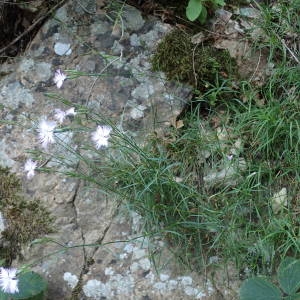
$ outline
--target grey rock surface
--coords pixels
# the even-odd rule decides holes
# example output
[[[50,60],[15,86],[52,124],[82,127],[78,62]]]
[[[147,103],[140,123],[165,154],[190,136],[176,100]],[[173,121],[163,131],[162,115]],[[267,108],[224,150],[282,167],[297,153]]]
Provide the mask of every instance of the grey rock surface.
[[[48,21],[41,29],[32,42],[26,53],[20,60],[1,66],[7,75],[0,79],[0,102],[3,106],[0,111],[0,117],[8,122],[0,127],[0,164],[8,166],[22,178],[26,193],[32,197],[41,199],[56,218],[55,225],[57,231],[50,236],[54,242],[32,246],[23,250],[23,260],[14,262],[17,266],[39,260],[33,269],[42,274],[49,282],[48,299],[65,299],[77,295],[78,299],[215,299],[219,289],[226,299],[235,299],[237,287],[233,284],[228,287],[226,275],[220,277],[217,284],[206,278],[206,274],[194,274],[177,267],[163,242],[158,240],[154,246],[146,239],[138,238],[141,234],[141,216],[133,213],[120,215],[122,208],[118,208],[113,195],[107,195],[86,186],[84,182],[57,174],[39,174],[30,181],[26,180],[23,170],[27,149],[38,147],[36,133],[34,129],[37,121],[53,112],[55,108],[65,109],[62,104],[46,96],[45,93],[55,93],[77,104],[85,104],[95,111],[103,113],[139,141],[143,143],[144,136],[153,130],[155,126],[163,127],[170,125],[170,120],[177,116],[188,97],[190,89],[166,81],[163,74],[152,72],[149,60],[158,42],[172,27],[154,20],[148,21],[142,17],[139,11],[131,7],[124,6],[123,23],[115,18],[116,13],[112,11],[108,19],[108,12],[101,10],[102,1],[89,1],[90,9],[97,12],[92,14],[86,13],[87,8],[79,7],[77,1],[71,1],[57,11],[56,18]],[[64,82],[63,86],[58,92],[52,77],[56,69],[73,70],[87,74],[97,74],[102,76],[81,76]],[[155,246],[167,262],[157,274],[149,258],[149,250]],[[18,127],[11,124],[11,120],[17,120]],[[156,116],[156,122],[153,126],[153,112]]]

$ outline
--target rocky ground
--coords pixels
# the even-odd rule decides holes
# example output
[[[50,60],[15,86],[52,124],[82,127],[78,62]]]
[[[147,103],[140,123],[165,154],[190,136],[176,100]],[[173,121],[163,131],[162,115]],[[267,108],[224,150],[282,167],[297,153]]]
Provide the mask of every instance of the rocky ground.
[[[190,87],[176,85],[166,81],[163,74],[151,72],[149,58],[160,39],[171,30],[171,26],[151,17],[143,17],[137,9],[129,6],[123,6],[121,24],[118,19],[118,10],[112,7],[110,13],[102,9],[102,1],[89,1],[88,13],[78,1],[70,1],[55,12],[55,16],[46,22],[32,41],[24,54],[2,65],[0,87],[1,118],[7,121],[18,121],[20,126],[0,125],[0,165],[9,167],[22,178],[25,193],[33,198],[40,198],[55,218],[56,232],[48,236],[59,243],[69,246],[69,250],[50,256],[46,255],[62,249],[59,244],[49,243],[24,248],[22,259],[13,263],[18,266],[29,262],[38,261],[33,269],[43,275],[49,283],[48,299],[128,299],[236,299],[239,283],[234,273],[225,268],[209,275],[192,273],[178,266],[163,241],[157,240],[154,244],[141,236],[142,217],[133,212],[129,214],[126,210],[117,206],[114,197],[89,188],[83,182],[54,174],[39,174],[30,181],[24,176],[23,167],[26,157],[25,149],[30,149],[36,140],[32,125],[63,105],[48,97],[44,93],[59,93],[53,82],[53,74],[56,69],[102,74],[98,77],[82,76],[65,82],[59,94],[74,103],[85,104],[111,118],[118,124],[136,136],[137,140],[142,141],[144,136],[153,129],[153,112],[156,112],[157,127],[169,126],[171,120],[178,115],[189,96]],[[240,49],[245,50],[245,41],[236,38],[244,29],[237,23],[230,20],[230,16],[221,11],[219,16],[217,29],[225,38],[215,40],[215,47],[228,48],[234,56],[241,57]],[[251,63],[254,67],[253,80],[260,80],[263,59]],[[149,256],[154,248],[161,263],[155,268]],[[97,246],[71,247],[90,243]]]

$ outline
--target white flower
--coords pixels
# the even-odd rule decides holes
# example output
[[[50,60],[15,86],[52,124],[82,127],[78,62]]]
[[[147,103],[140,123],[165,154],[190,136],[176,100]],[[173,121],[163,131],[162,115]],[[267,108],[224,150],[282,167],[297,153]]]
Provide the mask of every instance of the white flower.
[[[76,115],[75,108],[71,108],[69,109],[65,111],[64,111],[60,109],[55,109],[54,112],[55,112],[54,117],[60,124],[62,124],[66,116],[71,115],[69,116],[73,115],[72,116]]]
[[[1,267],[0,270],[0,286],[3,292],[12,294],[20,292],[19,291],[17,284],[18,286],[18,280],[16,277],[17,269],[13,268],[5,268]]]
[[[66,109],[66,113],[65,111],[66,115],[69,115],[72,116],[70,115],[75,116],[76,115],[75,108],[73,107],[71,108],[67,110]]]
[[[39,134],[39,138],[43,148],[47,148],[48,144],[53,143],[55,142],[54,135],[54,130],[57,125],[57,123],[53,121],[42,120],[39,124],[38,129]]]
[[[67,115],[65,111],[63,111],[60,109],[55,109],[54,112],[55,112],[54,117],[59,123],[63,123],[64,120],[66,116]]]
[[[62,87],[64,80],[68,77],[59,69],[55,71],[54,79],[53,80],[57,87],[57,88],[61,88],[61,85]]]
[[[96,131],[92,133],[92,139],[95,143],[96,148],[98,149],[102,147],[103,146],[108,146],[108,141],[110,133],[112,130],[112,128],[108,126],[101,126],[99,125],[96,130]]]
[[[28,159],[25,164],[24,167],[25,172],[27,172],[27,178],[30,179],[34,176],[36,167],[37,167],[37,162],[35,162],[30,159]]]

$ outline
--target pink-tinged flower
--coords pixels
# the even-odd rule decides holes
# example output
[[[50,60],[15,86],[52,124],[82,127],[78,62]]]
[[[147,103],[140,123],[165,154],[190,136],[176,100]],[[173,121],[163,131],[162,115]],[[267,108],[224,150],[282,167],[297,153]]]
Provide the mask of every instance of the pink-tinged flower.
[[[65,111],[64,111],[60,109],[55,109],[54,112],[55,112],[54,117],[61,125],[66,117],[67,116],[72,116],[70,115],[74,116],[76,115],[75,108],[71,108],[69,109]]]
[[[65,111],[63,111],[60,109],[55,109],[54,112],[55,112],[54,117],[60,124],[63,123],[64,120],[67,115]]]
[[[53,80],[57,87],[57,88],[61,88],[61,85],[62,87],[64,80],[68,77],[59,69],[55,71],[54,79]]]
[[[230,160],[234,159],[233,158],[233,154],[229,154],[228,156],[227,154],[227,159]]]
[[[75,116],[76,115],[75,108],[73,107],[71,108],[67,110],[66,110],[65,114],[66,112],[66,115]]]
[[[108,140],[110,136],[109,136],[112,129],[110,126],[101,126],[99,125],[96,130],[96,131],[92,133],[92,139],[94,142],[97,149],[101,148],[103,146],[108,146]]]
[[[5,268],[1,267],[0,270],[0,286],[3,292],[12,294],[17,293],[19,292],[18,285],[18,280],[16,276],[17,274],[17,269],[13,268]]]
[[[25,164],[24,167],[25,172],[27,172],[27,178],[30,179],[35,175],[35,170],[37,166],[37,162],[33,161],[30,159],[28,159]]]
[[[55,142],[54,135],[54,130],[57,125],[57,123],[53,121],[42,120],[39,124],[38,129],[39,134],[39,138],[43,148],[47,148],[48,144],[54,143]]]

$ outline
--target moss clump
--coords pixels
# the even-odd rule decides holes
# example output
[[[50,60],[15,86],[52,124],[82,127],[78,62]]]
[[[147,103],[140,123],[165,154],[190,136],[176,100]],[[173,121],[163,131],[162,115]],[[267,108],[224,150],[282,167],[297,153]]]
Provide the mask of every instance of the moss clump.
[[[215,81],[218,74],[222,77],[222,75],[229,76],[234,72],[235,64],[229,54],[226,50],[221,50],[208,46],[196,45],[191,42],[191,35],[181,30],[174,30],[165,36],[165,38],[161,41],[156,50],[151,62],[154,71],[163,71],[166,75],[168,80],[175,80],[192,85],[195,88],[201,91],[205,90],[205,83],[208,82],[212,83]]]
[[[0,259],[4,259],[6,265],[10,265],[12,260],[16,258],[20,253],[22,244],[33,240],[48,233],[53,232],[53,226],[52,228],[53,219],[50,214],[40,202],[39,200],[28,200],[23,197],[21,193],[21,184],[19,179],[14,174],[10,173],[9,169],[0,167],[0,209],[5,220],[6,229],[2,233],[0,248]]]

